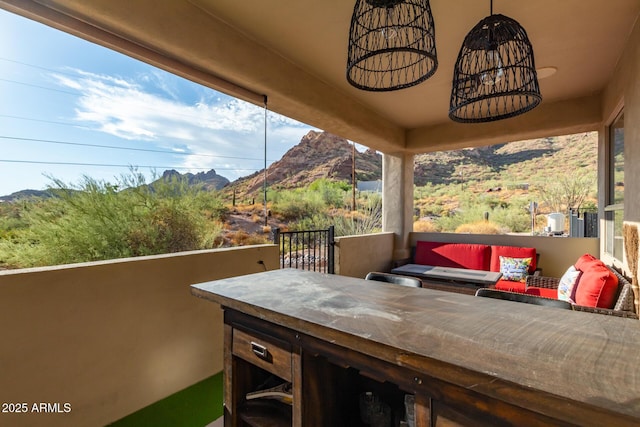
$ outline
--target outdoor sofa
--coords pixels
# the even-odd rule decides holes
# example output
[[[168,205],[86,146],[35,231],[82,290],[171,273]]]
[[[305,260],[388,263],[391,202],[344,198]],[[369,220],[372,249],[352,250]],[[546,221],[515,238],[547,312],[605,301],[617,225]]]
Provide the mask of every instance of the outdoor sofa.
[[[502,272],[504,276],[492,288],[491,296],[495,298],[497,292],[504,292],[503,299],[546,305],[535,298],[542,298],[568,302],[573,310],[633,318],[638,318],[635,306],[633,289],[628,279],[622,274],[590,254],[584,254],[570,267],[561,278],[542,276],[538,267],[539,256],[535,248],[525,247],[422,241],[418,241],[410,259],[401,261],[398,265],[409,263],[443,267]],[[514,268],[514,263],[522,262],[519,268]]]
[[[441,267],[458,268],[497,272],[502,272],[503,276],[495,285],[496,289],[519,292],[524,292],[526,285],[524,281],[525,276],[537,274],[538,255],[535,248],[510,246],[475,244],[439,242],[427,241],[418,241],[412,252],[412,258],[400,262],[414,264]],[[514,269],[508,269],[507,263],[514,260],[528,260],[525,265],[520,266],[527,268],[520,275],[512,274]]]

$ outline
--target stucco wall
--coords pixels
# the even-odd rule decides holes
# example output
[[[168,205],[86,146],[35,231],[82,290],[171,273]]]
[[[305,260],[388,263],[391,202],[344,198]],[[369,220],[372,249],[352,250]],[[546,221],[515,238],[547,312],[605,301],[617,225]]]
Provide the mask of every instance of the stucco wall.
[[[341,237],[336,239],[335,255],[336,263],[336,273],[345,276],[364,278],[369,271],[389,271],[391,268],[391,263],[394,246],[394,233],[382,233],[354,236],[349,236]]]
[[[34,403],[70,403],[71,412],[59,414],[0,414],[0,425],[25,426],[80,426],[104,425],[187,387],[222,370],[222,312],[218,306],[190,295],[189,284],[278,268],[278,249],[274,244],[244,248],[190,252],[179,254],[45,268],[0,272],[0,323],[3,336],[0,342],[0,402],[27,403],[30,411]]]
[[[411,234],[411,246],[415,246],[418,240],[443,242],[487,244],[492,245],[502,245],[528,247],[534,247],[540,256],[539,265],[544,276],[561,277],[569,266],[574,264],[578,257],[587,252],[599,258],[599,238],[572,238],[514,235],[490,235],[447,233],[414,233]]]

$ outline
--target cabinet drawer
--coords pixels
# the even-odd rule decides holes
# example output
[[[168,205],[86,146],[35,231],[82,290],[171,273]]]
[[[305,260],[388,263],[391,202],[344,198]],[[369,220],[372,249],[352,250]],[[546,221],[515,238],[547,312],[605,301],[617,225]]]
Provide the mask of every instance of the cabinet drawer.
[[[262,338],[258,337],[237,329],[233,329],[233,335],[232,354],[237,356],[287,381],[292,381],[292,359],[291,352],[282,348],[275,344]]]

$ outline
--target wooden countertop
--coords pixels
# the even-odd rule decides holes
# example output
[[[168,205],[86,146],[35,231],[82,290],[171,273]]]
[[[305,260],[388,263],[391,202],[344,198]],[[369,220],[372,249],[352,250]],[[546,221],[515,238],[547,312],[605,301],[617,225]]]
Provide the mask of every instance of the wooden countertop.
[[[510,403],[574,422],[621,416],[617,425],[640,422],[640,323],[635,320],[417,288],[413,288],[354,278],[288,269],[283,269],[192,285],[192,294],[233,309],[338,345],[343,346],[400,366],[406,366],[426,374]]]

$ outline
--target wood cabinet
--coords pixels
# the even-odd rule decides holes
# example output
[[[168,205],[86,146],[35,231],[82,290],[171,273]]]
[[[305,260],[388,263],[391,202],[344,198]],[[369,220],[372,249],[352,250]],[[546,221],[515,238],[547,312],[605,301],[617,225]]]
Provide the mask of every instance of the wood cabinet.
[[[429,377],[412,369],[396,366],[346,348],[228,309],[225,313],[226,342],[225,347],[230,354],[225,367],[225,426],[363,426],[359,401],[362,394],[372,392],[391,409],[389,426],[398,426],[406,420],[404,399],[407,394],[414,394],[416,426],[541,425],[559,425],[558,421],[484,397],[475,393]],[[291,405],[266,399],[247,401],[245,396],[273,376],[292,383],[293,400]]]
[[[195,285],[191,288],[194,295],[219,303],[224,309],[225,349],[225,426],[363,426],[359,400],[366,391],[374,394],[390,408],[390,426],[399,426],[405,417],[405,396],[412,395],[415,401],[415,426],[588,425],[639,425],[640,408],[632,404],[640,393],[640,374],[633,368],[640,343],[640,332],[637,321],[489,299],[315,273],[281,270]],[[291,382],[292,399],[290,405],[263,399],[247,400],[245,395],[260,388],[267,382]],[[556,331],[548,326],[561,325]],[[502,321],[508,328],[498,328]]]

